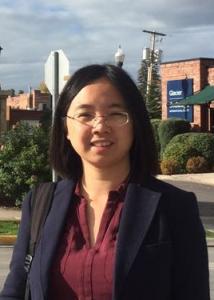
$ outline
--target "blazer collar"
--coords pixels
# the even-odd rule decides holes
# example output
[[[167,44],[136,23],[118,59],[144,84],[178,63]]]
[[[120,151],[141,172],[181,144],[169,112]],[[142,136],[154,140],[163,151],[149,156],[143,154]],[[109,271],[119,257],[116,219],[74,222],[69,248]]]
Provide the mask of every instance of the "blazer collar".
[[[149,228],[159,202],[161,194],[153,191],[149,189],[136,184],[129,184],[126,195],[119,228],[117,245],[116,254],[115,275],[114,279],[113,296],[113,300],[118,299],[119,294],[122,289],[129,271]]]

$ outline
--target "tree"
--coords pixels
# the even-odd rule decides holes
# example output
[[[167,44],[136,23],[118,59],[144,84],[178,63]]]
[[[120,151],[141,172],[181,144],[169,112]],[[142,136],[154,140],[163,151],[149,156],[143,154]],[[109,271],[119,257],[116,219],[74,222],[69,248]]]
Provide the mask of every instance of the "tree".
[[[18,205],[20,205],[27,191],[37,182],[46,181],[51,179],[51,172],[48,163],[48,136],[46,131],[41,127],[33,127],[27,124],[21,124],[10,130],[1,138],[0,163],[0,189],[2,194]]]
[[[41,92],[42,93],[49,93],[48,87],[47,86],[43,80],[39,85],[39,89]]]
[[[154,119],[161,118],[161,85],[159,71],[159,63],[157,57],[153,54],[150,61],[142,60],[140,70],[139,68],[138,75],[138,87],[141,93],[145,100],[146,105],[150,118]],[[152,65],[152,77],[151,84],[147,85],[148,78],[147,77],[149,65],[150,62]]]

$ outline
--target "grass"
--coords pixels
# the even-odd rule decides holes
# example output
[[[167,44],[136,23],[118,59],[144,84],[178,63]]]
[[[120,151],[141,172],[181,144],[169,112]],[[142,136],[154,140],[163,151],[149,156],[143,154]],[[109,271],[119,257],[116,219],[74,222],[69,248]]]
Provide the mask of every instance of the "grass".
[[[207,229],[206,232],[206,238],[214,238],[214,230],[211,230]]]
[[[19,224],[19,222],[15,221],[0,221],[0,235],[16,235],[18,230]]]
[[[0,221],[0,235],[16,235],[18,230],[19,225],[19,221]],[[206,238],[214,238],[214,230],[212,230],[206,229]]]

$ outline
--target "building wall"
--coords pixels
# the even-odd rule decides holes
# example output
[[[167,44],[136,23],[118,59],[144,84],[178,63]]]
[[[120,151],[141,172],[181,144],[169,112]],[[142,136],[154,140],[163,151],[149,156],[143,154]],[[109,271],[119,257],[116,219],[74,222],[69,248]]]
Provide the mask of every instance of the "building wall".
[[[8,127],[7,118],[7,100],[8,96],[12,94],[12,90],[2,90],[0,87],[0,135],[6,131],[7,131]]]
[[[204,58],[194,59],[186,60],[171,62],[162,63],[160,69],[161,75],[162,99],[162,119],[167,119],[167,82],[170,80],[180,80],[188,78],[189,79],[193,79],[193,92],[199,91],[199,90],[203,89],[205,85],[214,83],[214,59]],[[204,114],[202,106],[198,105],[194,106],[193,114],[194,120],[192,125],[197,128],[203,128],[203,118]]]
[[[51,95],[47,93],[41,93],[40,90],[33,90],[30,94],[26,93],[15,96],[11,96],[10,93],[6,93],[5,92],[3,96],[3,91],[0,91],[0,134],[6,131],[18,122],[27,121],[28,123],[37,124],[40,120],[45,108],[51,108]]]
[[[16,109],[41,109],[42,106],[39,104],[45,104],[49,109],[51,106],[51,98],[50,94],[46,93],[41,93],[41,91],[39,90],[34,90],[30,93],[26,93],[15,96],[9,96],[7,99],[7,106]]]
[[[214,85],[214,66],[210,66],[212,67],[208,68],[208,81],[210,85]]]
[[[6,97],[2,98],[0,98],[0,135],[7,130],[6,112]]]
[[[19,94],[21,95],[13,96],[9,96],[7,99],[7,106],[15,109],[27,109],[28,107],[29,98],[29,94]]]
[[[39,123],[39,121],[43,115],[44,111],[32,110],[21,109],[17,109],[9,108],[9,119],[8,124],[9,122],[9,128],[11,128],[18,123],[26,122],[32,125],[38,125]]]

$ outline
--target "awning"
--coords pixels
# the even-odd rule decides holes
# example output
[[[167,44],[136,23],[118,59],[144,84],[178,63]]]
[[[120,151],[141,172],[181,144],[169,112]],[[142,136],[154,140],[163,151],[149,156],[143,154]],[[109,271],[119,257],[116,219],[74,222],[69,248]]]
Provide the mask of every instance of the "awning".
[[[214,86],[207,85],[204,89],[195,93],[191,96],[187,97],[180,101],[175,104],[177,105],[191,105],[202,104],[206,104],[210,102],[214,101]]]

